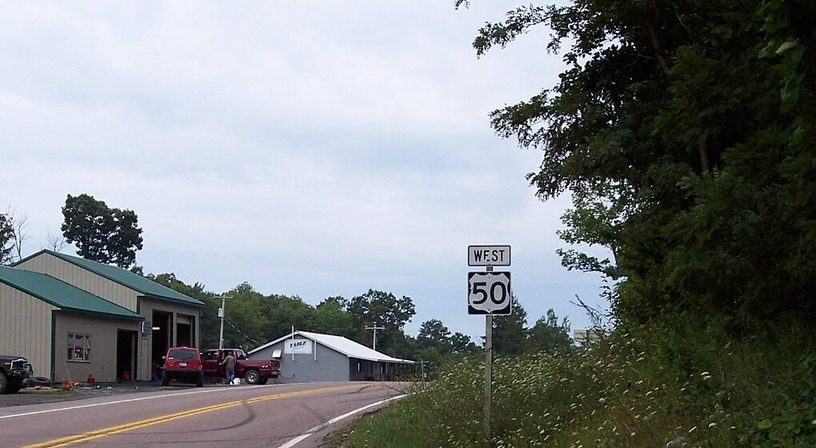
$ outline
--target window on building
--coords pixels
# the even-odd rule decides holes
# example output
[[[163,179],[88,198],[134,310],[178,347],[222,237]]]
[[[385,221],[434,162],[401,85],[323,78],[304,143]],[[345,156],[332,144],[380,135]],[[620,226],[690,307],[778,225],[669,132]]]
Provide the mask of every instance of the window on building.
[[[69,361],[90,362],[91,342],[90,344],[91,336],[92,335],[85,333],[68,332],[68,345],[67,343],[68,354],[67,358]]]

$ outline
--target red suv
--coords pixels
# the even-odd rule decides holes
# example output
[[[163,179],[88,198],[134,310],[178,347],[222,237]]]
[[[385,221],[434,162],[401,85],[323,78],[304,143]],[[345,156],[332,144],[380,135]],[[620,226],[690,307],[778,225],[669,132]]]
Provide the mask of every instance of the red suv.
[[[174,380],[182,382],[194,383],[199,387],[203,386],[203,374],[201,358],[198,349],[193,347],[170,347],[164,359],[164,364],[161,373],[161,382],[162,386],[167,386],[170,380]]]

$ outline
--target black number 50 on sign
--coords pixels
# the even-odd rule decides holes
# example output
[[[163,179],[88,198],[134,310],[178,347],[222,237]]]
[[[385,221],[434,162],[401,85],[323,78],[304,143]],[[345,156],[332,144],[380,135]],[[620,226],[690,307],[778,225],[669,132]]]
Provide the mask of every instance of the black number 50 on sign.
[[[505,315],[511,314],[512,304],[512,298],[510,286],[510,272],[468,272],[468,314],[482,314]]]

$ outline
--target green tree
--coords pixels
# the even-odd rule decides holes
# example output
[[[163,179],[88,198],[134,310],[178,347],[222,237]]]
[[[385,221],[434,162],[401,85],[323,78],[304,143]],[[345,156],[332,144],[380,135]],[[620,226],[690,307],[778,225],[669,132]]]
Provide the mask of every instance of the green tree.
[[[9,207],[5,215],[5,220],[11,229],[11,238],[13,250],[13,255],[10,257],[15,260],[21,260],[23,257],[23,249],[25,241],[29,239],[28,231],[30,226],[28,221],[28,217],[25,213],[19,214],[15,208]]]
[[[249,349],[259,346],[269,341],[264,336],[264,331],[270,325],[265,310],[266,300],[262,293],[257,291],[247,282],[243,282],[232,289],[220,295],[228,297],[224,304],[225,311],[224,338],[224,346],[231,347],[236,347],[240,346]],[[213,297],[220,307],[221,298]],[[220,318],[219,320],[219,328],[220,333]]]
[[[513,355],[517,355],[524,352],[527,334],[526,321],[527,313],[517,299],[513,296],[513,303],[510,315],[494,316],[492,336],[493,348],[496,354]]]
[[[567,318],[562,319],[560,325],[558,319],[553,309],[548,309],[546,316],[543,316],[537,320],[535,325],[529,331],[527,341],[527,352],[551,352],[569,350],[572,346],[572,341],[570,335],[570,325]]]
[[[469,352],[478,350],[478,347],[472,342],[470,337],[460,332],[451,333],[449,329],[439,319],[432,319],[421,323],[417,338],[417,343],[419,348],[433,348],[440,354],[446,356],[454,354]]]
[[[374,325],[386,327],[377,334],[377,350],[388,354],[393,347],[396,336],[402,334],[404,326],[415,315],[415,308],[411,298],[404,296],[399,299],[391,293],[373,290],[369,290],[365,294],[351,298],[346,307],[352,317],[355,329],[352,339],[361,344],[368,345],[372,334],[364,327]]]
[[[402,331],[392,333],[387,346],[383,346],[382,349],[378,341],[377,350],[399,359],[415,359],[418,348],[418,344],[416,340]]]
[[[437,373],[444,362],[445,357],[439,351],[436,347],[428,346],[417,350],[415,355],[417,363],[422,363],[417,368],[417,375],[423,375],[423,379],[432,378]]]
[[[5,214],[0,214],[0,265],[7,264],[13,260],[14,240],[14,230],[12,224]]]
[[[420,347],[433,347],[440,353],[446,354],[452,352],[451,333],[447,327],[438,319],[432,319],[421,323],[417,338]]]
[[[220,320],[218,316],[218,310],[221,304],[220,299],[216,299],[214,294],[211,294],[206,297],[201,298],[205,305],[201,312],[200,333],[200,341],[202,348],[217,348],[219,344]]]
[[[205,286],[202,284],[197,282],[192,285],[188,285],[176,277],[174,273],[163,273],[161,274],[147,274],[146,278],[175,290],[193,298],[199,299],[211,294],[204,291]],[[141,266],[134,266],[131,271],[140,275],[142,275],[143,269]]]
[[[126,269],[135,263],[136,251],[142,249],[143,241],[141,235],[142,231],[138,226],[138,219],[134,211],[110,208],[102,201],[97,200],[86,194],[73,197],[69,193],[62,211],[64,219],[61,229],[67,242],[76,244],[79,255],[87,259],[107,264],[114,264]]]
[[[450,338],[451,352],[455,354],[462,353],[470,352],[474,352],[478,350],[478,348],[474,342],[472,342],[471,337],[460,332],[454,332]]]
[[[342,336],[347,337],[354,332],[352,315],[345,310],[345,299],[342,297],[328,297],[316,306],[312,315],[310,327],[311,331]]]
[[[313,321],[314,308],[306,303],[298,296],[273,295],[265,297],[264,303],[263,312],[267,321],[263,334],[267,342],[273,340],[291,333],[292,329],[299,330],[309,330],[309,323]]]
[[[811,2],[772,0],[757,2],[744,0],[611,2],[596,0],[577,0],[564,5],[516,7],[503,22],[484,25],[473,43],[479,57],[495,46],[505,46],[534,27],[547,25],[552,32],[548,50],[560,54],[567,65],[558,84],[522,102],[493,111],[490,122],[500,136],[516,138],[521,146],[543,151],[541,167],[527,177],[542,200],[570,191],[575,207],[563,217],[566,227],[560,234],[568,243],[600,245],[610,249],[611,257],[605,260],[569,249],[559,252],[568,268],[598,271],[618,281],[612,305],[623,322],[641,322],[660,317],[664,312],[683,308],[707,317],[713,313],[729,316],[735,322],[760,323],[793,315],[808,323],[816,316],[816,256],[816,144],[816,35],[812,32],[816,11]]]

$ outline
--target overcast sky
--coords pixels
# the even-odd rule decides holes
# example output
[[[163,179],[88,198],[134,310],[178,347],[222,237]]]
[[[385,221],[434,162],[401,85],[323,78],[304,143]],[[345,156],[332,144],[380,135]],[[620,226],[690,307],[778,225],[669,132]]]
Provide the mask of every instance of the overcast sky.
[[[524,177],[540,164],[541,152],[519,149],[514,141],[498,138],[489,126],[488,112],[553,86],[564,66],[559,57],[545,53],[547,32],[543,29],[478,59],[471,44],[481,24],[502,19],[516,1],[475,0],[469,9],[455,10],[453,0],[321,1],[191,2],[7,2],[0,17],[0,212],[10,207],[30,223],[24,256],[47,246],[48,235],[59,235],[65,196],[87,193],[113,207],[136,211],[145,245],[136,260],[149,273],[172,272],[185,283],[202,282],[210,292],[224,292],[245,281],[264,294],[296,295],[314,306],[328,296],[356,297],[371,288],[411,297],[418,313],[405,329],[415,337],[421,322],[435,318],[475,339],[484,332],[484,317],[467,315],[467,271],[468,244],[511,244],[513,289],[533,325],[550,307],[578,328],[589,325],[583,310],[571,304],[576,294],[594,306],[607,307],[599,297],[600,277],[564,270],[554,250],[565,245],[555,235],[569,198],[541,203]]]

